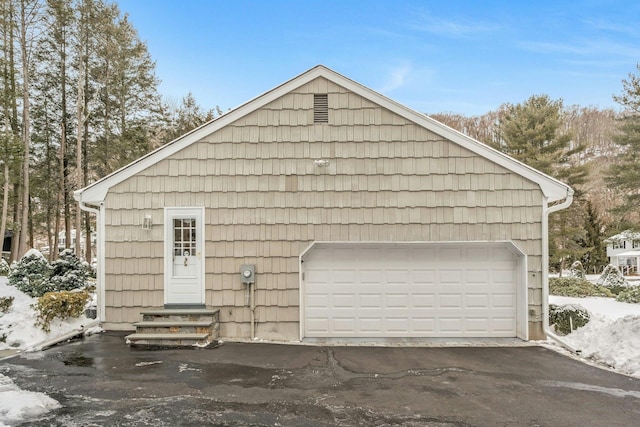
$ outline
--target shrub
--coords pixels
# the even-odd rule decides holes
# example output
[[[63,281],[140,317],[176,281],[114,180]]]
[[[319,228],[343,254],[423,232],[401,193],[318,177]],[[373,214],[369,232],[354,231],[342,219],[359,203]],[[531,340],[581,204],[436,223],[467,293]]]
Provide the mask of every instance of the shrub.
[[[50,284],[53,290],[57,291],[61,291],[79,289],[85,286],[87,278],[87,272],[84,265],[71,249],[66,249],[60,254],[60,258],[52,262],[50,274]]]
[[[573,277],[565,277],[561,278],[553,278],[549,279],[549,290],[551,294],[560,296],[577,297],[599,296],[602,297],[612,297],[613,295],[610,290],[602,286],[595,285],[587,280]]]
[[[623,290],[617,295],[616,300],[620,302],[632,303],[636,304],[640,303],[640,286],[633,286],[627,288]]]
[[[586,279],[585,271],[583,266],[581,262],[577,260],[571,265],[570,270],[570,272],[571,276],[577,278],[582,279]]]
[[[50,332],[50,326],[52,321],[57,318],[63,320],[70,317],[77,318],[83,313],[85,306],[90,297],[87,291],[76,292],[62,291],[60,292],[49,292],[39,298],[35,308],[37,312],[37,318],[36,325],[41,327],[46,332]]]
[[[2,258],[0,258],[0,276],[6,276],[8,275],[10,271],[10,267],[6,260]]]
[[[618,267],[610,264],[603,270],[602,274],[599,278],[596,283],[609,289],[613,294],[617,294],[623,290],[629,287],[629,284],[620,271]]]
[[[0,315],[8,313],[13,303],[14,299],[14,297],[0,297]]]
[[[49,276],[50,268],[48,262],[38,250],[30,250],[16,263],[12,266],[11,271],[8,277],[8,284],[16,287],[24,293],[32,297],[39,297],[50,291],[54,290],[49,283]]]
[[[559,305],[549,304],[549,321],[550,325],[554,325],[555,330],[559,333],[566,335],[572,332],[572,325],[574,330],[587,324],[590,319],[590,314],[584,307],[574,304]]]
[[[87,272],[82,263],[71,250],[67,249],[61,253],[61,257],[50,265],[40,252],[33,250],[28,251],[17,264],[12,265],[8,283],[31,297],[40,297],[49,292],[79,289],[85,286],[87,278]]]

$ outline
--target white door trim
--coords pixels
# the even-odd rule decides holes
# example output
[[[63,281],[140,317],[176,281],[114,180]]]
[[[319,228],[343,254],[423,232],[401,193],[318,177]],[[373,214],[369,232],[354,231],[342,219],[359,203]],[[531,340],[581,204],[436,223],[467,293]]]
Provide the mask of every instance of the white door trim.
[[[299,332],[301,342],[305,337],[305,281],[304,258],[309,252],[316,248],[328,247],[365,246],[369,245],[382,246],[402,246],[406,247],[417,246],[455,246],[466,245],[473,246],[492,245],[501,246],[516,255],[516,270],[515,274],[516,280],[516,336],[521,339],[529,340],[528,321],[528,301],[527,256],[511,239],[503,241],[446,241],[436,242],[414,241],[406,242],[372,241],[353,242],[345,241],[314,241],[299,255],[299,284],[300,328]]]
[[[173,246],[173,218],[183,216],[195,216],[196,220],[196,245],[197,249],[196,256],[199,260],[198,277],[201,291],[199,297],[199,301],[190,302],[189,304],[200,305],[205,304],[205,238],[204,240],[205,228],[204,219],[205,211],[204,207],[164,207],[164,304],[176,304],[176,302],[170,300],[170,294],[169,289],[171,282],[171,274],[173,266],[172,246]]]

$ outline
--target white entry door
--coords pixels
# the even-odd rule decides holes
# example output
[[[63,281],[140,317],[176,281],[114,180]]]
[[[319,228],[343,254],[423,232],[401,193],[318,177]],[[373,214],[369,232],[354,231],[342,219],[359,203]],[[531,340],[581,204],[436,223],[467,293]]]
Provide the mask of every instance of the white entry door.
[[[203,208],[165,208],[165,305],[199,305],[204,304],[204,269]]]

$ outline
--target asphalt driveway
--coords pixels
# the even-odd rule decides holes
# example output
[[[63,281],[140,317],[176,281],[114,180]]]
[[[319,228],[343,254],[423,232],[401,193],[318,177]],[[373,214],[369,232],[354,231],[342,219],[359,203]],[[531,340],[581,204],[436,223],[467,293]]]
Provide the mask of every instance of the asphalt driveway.
[[[43,352],[27,354],[0,362],[0,373],[10,377],[22,389],[44,392],[60,402],[63,408],[49,413],[45,419],[28,424],[46,426],[148,426],[237,425],[323,426],[333,425],[486,426],[516,425],[533,426],[633,426],[640,420],[640,379],[631,378],[593,367],[541,347],[495,348],[411,348],[302,346],[252,343],[227,343],[215,349],[193,350],[138,350],[125,346],[122,334],[106,333],[55,347]]]

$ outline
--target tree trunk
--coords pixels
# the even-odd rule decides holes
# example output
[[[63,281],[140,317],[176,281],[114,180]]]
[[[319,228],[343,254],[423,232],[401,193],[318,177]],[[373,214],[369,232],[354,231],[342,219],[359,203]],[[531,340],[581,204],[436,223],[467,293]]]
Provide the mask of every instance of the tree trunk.
[[[9,166],[7,161],[3,161],[3,166],[4,171],[3,178],[3,194],[2,215],[0,221],[0,238],[2,242],[0,245],[2,247],[1,252],[3,250],[5,231],[6,233],[6,225],[8,209],[9,197]]]
[[[79,62],[78,79],[77,114],[76,163],[76,173],[75,182],[77,188],[81,188],[83,179],[82,167],[83,159],[82,152],[85,116],[85,71],[85,58],[81,57]],[[76,207],[75,224],[76,235],[75,246],[75,252],[78,257],[82,258],[81,249],[81,230],[82,212],[80,208],[80,203],[78,202]]]
[[[19,183],[14,183],[13,216],[13,220],[14,228],[12,231],[12,240],[10,261],[12,262],[20,259],[20,256],[18,255],[19,243],[19,223],[20,205],[19,201],[20,187]]]
[[[18,253],[20,257],[26,253],[27,249],[28,236],[30,184],[29,180],[30,146],[30,112],[29,107],[30,103],[29,94],[29,66],[27,35],[27,16],[25,0],[22,0],[20,14],[20,45],[22,57],[23,88],[22,92],[23,104],[23,108],[22,139],[23,143],[22,186],[22,204],[20,234]]]

